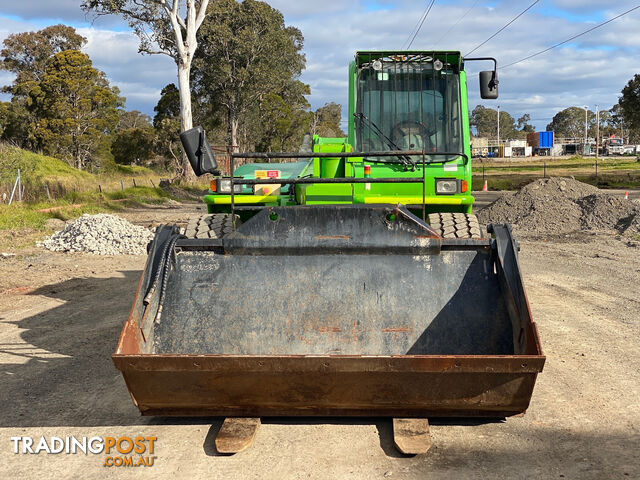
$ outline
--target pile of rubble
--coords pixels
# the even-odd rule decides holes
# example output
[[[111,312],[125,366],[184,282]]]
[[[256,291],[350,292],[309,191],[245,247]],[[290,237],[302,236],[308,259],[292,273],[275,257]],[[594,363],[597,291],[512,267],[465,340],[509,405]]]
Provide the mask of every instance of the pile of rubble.
[[[85,215],[66,225],[64,229],[53,234],[38,245],[53,251],[64,252],[82,252],[100,255],[145,255],[147,246],[153,237],[153,233],[146,228],[134,225],[124,219],[113,215],[100,214],[96,215]]]
[[[624,233],[640,233],[640,205],[636,202],[617,197],[606,193],[593,186],[579,182],[572,178],[551,178],[535,181],[516,193],[505,195],[480,212],[478,216],[481,223],[512,223],[517,234],[532,235],[566,234],[571,232],[597,230]]]

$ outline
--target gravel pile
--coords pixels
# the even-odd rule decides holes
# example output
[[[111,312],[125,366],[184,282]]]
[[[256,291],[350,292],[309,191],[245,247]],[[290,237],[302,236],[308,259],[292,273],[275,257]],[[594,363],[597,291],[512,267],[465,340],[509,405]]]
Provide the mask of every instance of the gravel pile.
[[[539,180],[528,185],[519,192],[502,197],[480,212],[478,216],[481,223],[512,223],[517,233],[527,235],[563,234],[584,230],[616,230],[620,232],[638,233],[640,211],[640,207],[637,203],[607,194],[593,186],[579,182],[571,178],[552,178]]]
[[[82,252],[103,255],[145,255],[147,244],[153,239],[153,233],[146,228],[134,225],[124,219],[113,215],[100,214],[96,215],[85,215],[66,225],[62,231],[57,232],[38,245],[53,251],[68,252]]]

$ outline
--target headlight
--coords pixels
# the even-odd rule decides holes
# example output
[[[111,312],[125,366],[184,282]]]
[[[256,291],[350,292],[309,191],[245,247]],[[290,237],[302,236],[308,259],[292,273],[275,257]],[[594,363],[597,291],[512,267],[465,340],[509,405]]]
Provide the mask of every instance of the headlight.
[[[452,195],[458,193],[458,179],[443,179],[441,180],[436,180],[436,194]]]
[[[217,192],[224,194],[231,194],[231,179],[217,179]],[[234,182],[234,193],[238,194],[243,192],[243,185]]]

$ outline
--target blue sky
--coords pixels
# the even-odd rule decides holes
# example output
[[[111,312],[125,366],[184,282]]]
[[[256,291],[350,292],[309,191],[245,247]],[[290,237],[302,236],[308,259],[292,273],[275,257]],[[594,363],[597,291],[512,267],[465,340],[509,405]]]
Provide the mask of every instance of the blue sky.
[[[567,45],[530,60],[500,71],[501,99],[497,102],[481,102],[472,73],[485,66],[470,64],[469,98],[471,108],[480,103],[493,107],[499,104],[516,118],[525,113],[530,114],[536,127],[543,129],[557,111],[570,106],[584,106],[609,108],[615,104],[621,89],[635,73],[640,73],[640,9]],[[332,101],[347,104],[347,66],[357,49],[399,49],[409,36],[429,2],[410,0],[329,0],[309,2],[297,0],[270,0],[270,4],[284,13],[287,23],[301,29],[305,37],[307,68],[301,79],[311,85],[312,93],[309,99],[314,109]],[[176,79],[175,65],[165,56],[143,56],[137,53],[137,39],[117,17],[87,18],[80,8],[80,0],[30,0],[24,1],[0,0],[0,41],[12,33],[38,29],[51,24],[64,23],[77,27],[89,40],[85,50],[92,58],[96,67],[104,71],[127,99],[127,108],[140,110],[152,115],[162,87]],[[504,65],[552,45],[635,6],[634,1],[570,0],[542,0],[512,25],[473,54],[477,56],[494,56]],[[430,49],[455,23],[460,22],[439,42],[438,47],[468,52],[487,38],[530,4],[533,0],[502,1],[468,0],[437,0],[413,46],[418,49]],[[0,84],[10,84],[11,76],[0,70]]]

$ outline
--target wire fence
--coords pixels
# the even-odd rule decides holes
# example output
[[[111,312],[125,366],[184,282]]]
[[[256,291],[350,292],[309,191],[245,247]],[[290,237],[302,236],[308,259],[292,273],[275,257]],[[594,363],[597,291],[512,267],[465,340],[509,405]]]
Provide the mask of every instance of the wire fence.
[[[158,188],[161,181],[157,182],[152,178],[146,178],[124,177],[117,181],[114,188],[113,180],[107,184],[96,183],[94,187],[84,185],[80,186],[67,185],[57,182],[47,182],[37,185],[25,184],[21,171],[18,169],[14,177],[4,177],[0,178],[0,203],[10,205],[24,202],[45,201],[43,200],[54,201],[62,198],[70,193],[93,191],[100,193],[119,190],[123,191],[128,188],[149,187],[154,188]]]
[[[594,158],[590,161],[572,162],[571,159],[550,157],[549,159],[541,159],[534,162],[510,162],[501,165],[491,162],[487,165],[484,161],[475,159],[473,171],[474,188],[482,188],[487,181],[489,189],[493,185],[501,188],[506,182],[517,187],[536,179],[552,177],[572,177],[596,185],[602,185],[619,183],[627,185],[636,185],[640,187],[640,159],[630,158]]]

